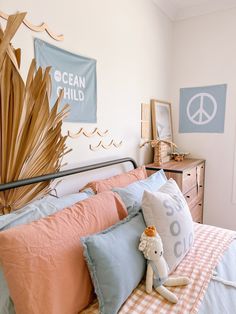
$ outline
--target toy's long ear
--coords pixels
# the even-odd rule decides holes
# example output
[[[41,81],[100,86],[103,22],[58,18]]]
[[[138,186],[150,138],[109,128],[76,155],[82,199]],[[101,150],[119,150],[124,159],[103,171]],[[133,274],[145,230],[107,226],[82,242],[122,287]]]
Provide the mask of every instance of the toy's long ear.
[[[144,250],[147,244],[147,241],[146,240],[142,240],[139,245],[139,248],[137,248],[141,251],[145,251]]]

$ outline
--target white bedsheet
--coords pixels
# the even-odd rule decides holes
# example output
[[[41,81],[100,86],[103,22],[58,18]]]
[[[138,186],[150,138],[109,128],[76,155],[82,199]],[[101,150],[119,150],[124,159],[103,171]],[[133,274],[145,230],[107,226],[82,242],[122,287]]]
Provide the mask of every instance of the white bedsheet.
[[[208,287],[203,300],[200,306],[198,314],[236,314],[236,244],[236,240],[234,240],[223,256],[220,262],[216,268],[217,276],[221,278],[225,281],[230,281],[235,287],[227,285],[215,280],[211,280]]]

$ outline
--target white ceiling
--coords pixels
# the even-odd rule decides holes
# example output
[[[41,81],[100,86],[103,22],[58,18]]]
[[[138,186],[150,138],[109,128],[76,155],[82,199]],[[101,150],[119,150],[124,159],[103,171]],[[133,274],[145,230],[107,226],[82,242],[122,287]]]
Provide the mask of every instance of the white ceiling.
[[[172,20],[180,20],[192,17],[206,14],[236,7],[236,0],[153,0],[166,15]]]

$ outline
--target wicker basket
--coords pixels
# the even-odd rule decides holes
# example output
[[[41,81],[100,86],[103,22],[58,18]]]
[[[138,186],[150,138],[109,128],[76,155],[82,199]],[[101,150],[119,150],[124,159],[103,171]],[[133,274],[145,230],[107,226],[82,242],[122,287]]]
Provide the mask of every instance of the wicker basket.
[[[154,149],[154,160],[153,162],[158,166],[160,166],[162,163],[167,162],[170,160],[170,153],[171,153],[169,148],[175,146],[176,146],[173,142],[162,140],[152,140],[151,143],[151,145]]]

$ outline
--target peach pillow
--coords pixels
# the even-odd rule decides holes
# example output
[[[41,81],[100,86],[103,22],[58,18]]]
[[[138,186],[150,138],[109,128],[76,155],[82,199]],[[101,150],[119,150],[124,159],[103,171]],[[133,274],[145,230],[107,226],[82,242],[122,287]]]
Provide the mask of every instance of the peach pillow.
[[[84,188],[92,188],[92,190],[96,193],[98,193],[110,190],[113,188],[118,187],[124,187],[138,180],[142,180],[148,177],[146,172],[145,165],[141,167],[137,168],[128,172],[113,176],[107,179],[101,180],[93,181],[87,184]]]
[[[80,202],[55,214],[37,221],[1,232],[0,235],[0,256],[5,276],[7,280],[11,296],[13,300],[17,314],[27,314],[31,313],[38,314],[46,313],[55,314],[74,314],[79,312],[89,304],[93,295],[93,289],[89,273],[83,255],[83,249],[80,240],[81,237],[86,236],[101,231],[127,216],[127,211],[122,202],[113,192],[105,192]]]

